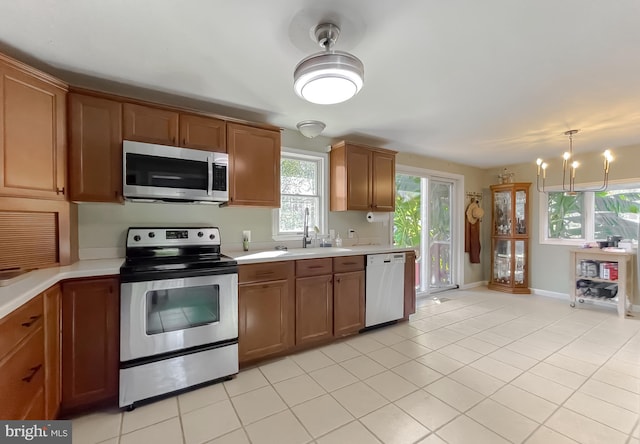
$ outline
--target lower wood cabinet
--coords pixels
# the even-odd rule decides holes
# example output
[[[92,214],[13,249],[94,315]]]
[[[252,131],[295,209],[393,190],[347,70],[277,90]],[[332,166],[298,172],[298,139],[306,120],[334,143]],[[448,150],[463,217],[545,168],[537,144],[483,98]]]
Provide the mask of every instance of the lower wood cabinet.
[[[238,291],[239,303],[239,361],[243,363],[283,352],[294,345],[295,306],[295,291],[293,285],[294,267],[292,262],[281,262],[245,265],[240,266]]]
[[[119,353],[119,280],[117,277],[65,281],[62,286],[62,411],[71,412],[82,408],[115,402],[118,395]]]
[[[296,345],[301,345],[329,339],[333,336],[333,275],[323,275],[320,276],[296,278]]]
[[[61,301],[62,293],[60,284],[57,284],[52,287],[43,293],[44,303],[44,341],[45,365],[44,408],[45,418],[50,419],[55,418],[58,414],[60,408],[62,396],[61,365],[61,335],[62,331],[61,314]]]
[[[334,306],[334,334],[336,337],[356,333],[364,327],[365,305],[365,271],[354,271],[356,272],[340,273],[334,274],[333,298]]]
[[[4,420],[43,419],[45,414],[44,407],[45,371],[45,357],[44,310],[42,294],[34,298],[0,320],[0,418]]]
[[[410,315],[416,312],[416,288],[415,283],[416,269],[415,271],[416,255],[412,250],[406,253],[405,260],[405,270],[404,277],[405,281],[404,290],[404,319],[408,320]]]

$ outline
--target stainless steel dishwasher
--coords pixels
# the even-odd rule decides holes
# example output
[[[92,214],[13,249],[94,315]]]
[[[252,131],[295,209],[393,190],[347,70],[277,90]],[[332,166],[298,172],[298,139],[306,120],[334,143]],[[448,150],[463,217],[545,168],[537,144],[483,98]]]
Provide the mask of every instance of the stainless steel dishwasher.
[[[404,316],[404,279],[405,253],[388,253],[384,254],[367,255],[366,279],[365,328],[400,319]]]

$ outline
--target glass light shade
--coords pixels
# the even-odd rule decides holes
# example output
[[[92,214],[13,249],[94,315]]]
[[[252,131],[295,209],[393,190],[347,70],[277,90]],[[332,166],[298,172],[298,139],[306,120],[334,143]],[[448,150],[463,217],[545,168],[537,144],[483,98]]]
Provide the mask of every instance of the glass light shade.
[[[310,102],[318,104],[332,104],[344,102],[358,93],[363,86],[364,74],[364,68],[362,62],[354,56],[348,53],[336,51],[318,53],[304,59],[297,65],[294,74],[294,89],[298,96]]]
[[[297,127],[301,134],[308,138],[312,138],[316,137],[325,129],[326,125],[322,122],[314,120],[309,120],[305,121],[302,121],[297,124]]]

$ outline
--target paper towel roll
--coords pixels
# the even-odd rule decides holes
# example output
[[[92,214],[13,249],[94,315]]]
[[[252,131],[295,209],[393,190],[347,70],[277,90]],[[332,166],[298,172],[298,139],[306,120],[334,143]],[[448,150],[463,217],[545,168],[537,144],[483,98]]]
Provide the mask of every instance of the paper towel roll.
[[[379,213],[367,212],[366,217],[367,221],[371,223],[375,222],[379,222],[386,223],[389,221],[389,213]]]

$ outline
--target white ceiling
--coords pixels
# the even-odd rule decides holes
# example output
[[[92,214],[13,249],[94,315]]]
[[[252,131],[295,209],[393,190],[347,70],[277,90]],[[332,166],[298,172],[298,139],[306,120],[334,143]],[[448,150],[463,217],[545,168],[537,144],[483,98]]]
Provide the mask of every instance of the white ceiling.
[[[479,167],[499,166],[559,155],[569,144],[563,132],[574,127],[582,130],[573,140],[576,153],[640,143],[640,0],[397,0],[108,0],[0,0],[0,44],[15,55],[26,55],[54,68],[224,105],[260,112],[269,123],[293,130],[299,120],[316,119],[326,122],[325,136],[355,140],[362,139],[401,151],[419,153]],[[351,101],[335,105],[314,105],[296,97],[292,87],[293,68],[303,58],[318,50],[308,35],[312,27],[330,18],[343,29],[335,49],[350,51],[365,64],[365,86]]]

